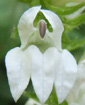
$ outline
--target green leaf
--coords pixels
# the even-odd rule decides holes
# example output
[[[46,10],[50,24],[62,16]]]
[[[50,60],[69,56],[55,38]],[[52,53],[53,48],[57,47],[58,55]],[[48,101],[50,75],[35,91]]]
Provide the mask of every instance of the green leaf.
[[[78,41],[76,36],[74,39],[70,39],[67,35],[64,34],[62,40],[63,45],[62,43],[63,50],[64,49],[68,49],[70,51],[77,49],[83,46],[85,46],[85,38]]]
[[[85,24],[83,24],[71,30],[69,30],[71,31],[65,30],[69,32],[64,32],[67,33],[70,39],[75,39],[73,38],[77,37],[78,41],[84,39],[85,37]]]
[[[81,48],[83,47],[79,48],[75,50],[71,51],[71,52],[74,56],[77,62],[79,62],[80,61],[82,56],[85,51],[85,47],[83,48]]]
[[[67,4],[65,3],[69,3],[73,2],[71,3],[75,2],[76,3],[83,2],[85,0],[45,0],[49,2],[49,4],[56,6],[62,7],[63,5],[63,7]]]
[[[72,19],[67,19],[64,17],[62,17],[62,20],[64,24],[69,25],[72,27],[75,26],[77,26],[85,22],[85,13],[83,13],[81,14],[76,17]]]
[[[31,7],[31,6],[40,5],[40,0],[18,0],[18,1],[26,3]]]
[[[62,37],[62,45],[63,49],[68,49],[70,51],[76,50],[80,48],[81,48],[85,49],[85,24],[83,24],[79,26],[70,30],[68,30],[66,29],[63,34]]]
[[[43,8],[49,9],[53,11],[59,15],[65,15],[70,14],[76,11],[82,7],[85,6],[85,1],[81,2],[78,4],[74,6],[66,7],[61,7],[63,8],[55,6],[50,4],[49,3],[47,0],[42,0],[41,3]]]
[[[16,26],[14,26],[13,29],[11,36],[11,38],[16,39],[18,35],[18,30]]]

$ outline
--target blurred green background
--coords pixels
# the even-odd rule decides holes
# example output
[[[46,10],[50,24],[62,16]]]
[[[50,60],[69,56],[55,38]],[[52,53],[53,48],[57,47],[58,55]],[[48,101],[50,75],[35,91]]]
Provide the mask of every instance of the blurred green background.
[[[14,47],[16,46],[20,46],[20,41],[18,36],[17,34],[17,38],[12,38],[13,27],[16,26],[17,26],[19,19],[23,12],[29,8],[29,6],[27,4],[19,2],[19,0],[0,0],[0,105],[24,105],[25,101],[26,103],[27,98],[23,96],[21,97],[17,103],[15,103],[11,95],[9,87],[6,73],[5,62],[5,56],[7,52],[8,51]],[[84,38],[85,38],[85,24],[83,24],[81,25],[77,27],[76,27],[69,32],[67,33],[70,39],[74,39],[76,36],[78,40],[80,40]],[[76,49],[69,50],[73,53],[73,54],[77,60],[78,62],[79,60],[83,54],[85,50],[85,44],[80,47],[76,47]],[[63,40],[64,46],[63,44],[63,48],[65,48],[69,49],[70,46],[73,47],[75,43],[72,43],[72,41],[69,42],[69,39],[68,42],[66,41],[67,39],[67,36],[66,39],[66,40]],[[58,3],[62,5],[61,2],[58,2]],[[66,3],[66,0],[64,0],[65,2],[63,3]],[[63,39],[65,39],[65,35],[64,37]],[[22,1],[24,0],[20,0]],[[49,0],[51,1],[53,0]],[[54,3],[53,1],[52,3]]]
[[[26,100],[26,99],[21,97],[21,99],[16,103],[18,104],[15,104],[15,103],[11,95],[10,90],[8,85],[7,74],[6,76],[5,60],[5,56],[7,52],[8,51],[12,48],[18,45],[19,47],[20,43],[19,38],[16,39],[18,40],[16,40],[12,38],[11,39],[12,30],[13,32],[13,27],[17,25],[18,23],[18,21],[21,15],[28,7],[29,6],[23,3],[18,2],[15,0],[0,0],[0,105],[20,105],[24,105],[24,104]]]

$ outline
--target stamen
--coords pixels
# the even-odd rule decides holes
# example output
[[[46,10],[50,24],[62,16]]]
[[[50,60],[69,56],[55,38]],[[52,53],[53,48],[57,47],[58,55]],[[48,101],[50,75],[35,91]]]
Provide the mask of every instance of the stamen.
[[[44,38],[46,31],[47,26],[45,21],[42,19],[41,21],[40,19],[39,26],[39,32],[41,37]]]

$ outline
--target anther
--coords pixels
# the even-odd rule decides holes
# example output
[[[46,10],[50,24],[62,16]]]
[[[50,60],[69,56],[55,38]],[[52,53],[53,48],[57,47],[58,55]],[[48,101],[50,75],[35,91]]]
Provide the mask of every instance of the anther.
[[[46,22],[42,19],[41,21],[40,19],[39,26],[39,32],[41,37],[44,38],[46,31],[47,25],[46,27]]]

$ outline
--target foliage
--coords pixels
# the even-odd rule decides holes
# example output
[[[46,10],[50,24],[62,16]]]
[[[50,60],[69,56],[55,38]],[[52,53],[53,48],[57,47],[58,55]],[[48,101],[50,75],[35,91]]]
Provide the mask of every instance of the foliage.
[[[30,6],[40,5],[40,0],[18,0],[18,1],[26,3]]]

